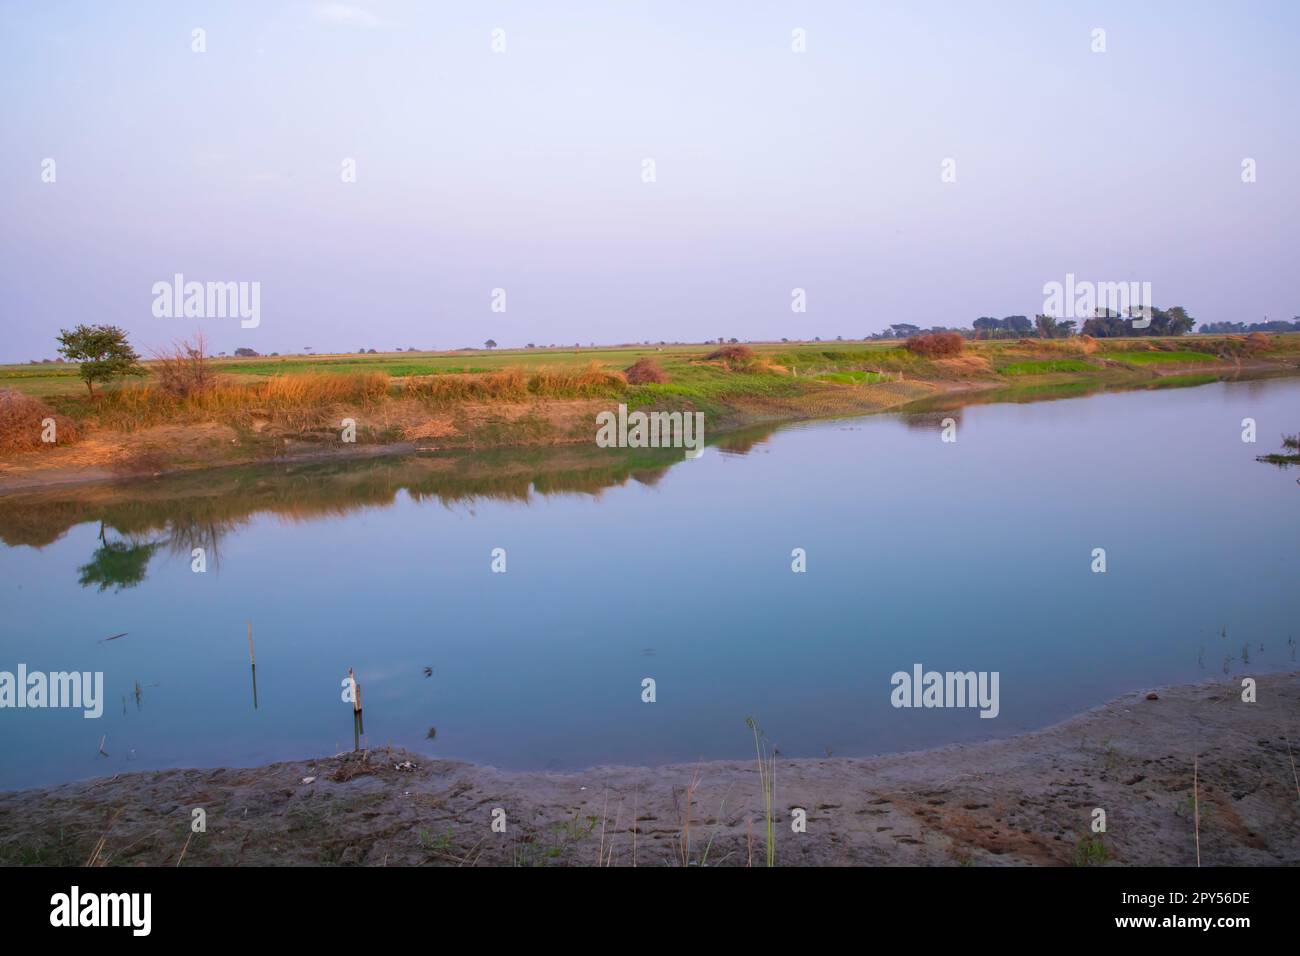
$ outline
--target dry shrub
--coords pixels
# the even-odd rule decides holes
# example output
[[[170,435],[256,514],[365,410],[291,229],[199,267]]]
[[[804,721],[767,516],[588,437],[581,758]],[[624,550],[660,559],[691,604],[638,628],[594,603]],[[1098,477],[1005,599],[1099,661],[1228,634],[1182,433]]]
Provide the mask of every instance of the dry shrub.
[[[71,419],[58,413],[41,401],[18,391],[9,389],[0,389],[0,452],[28,451],[43,448],[51,448],[75,442],[80,436],[76,423]],[[43,422],[51,417],[54,421],[57,441],[53,443],[42,442]]]
[[[1272,345],[1272,341],[1267,334],[1260,332],[1252,332],[1246,338],[1246,344],[1249,349],[1253,351],[1266,351],[1270,349]]]
[[[208,363],[205,340],[201,332],[191,341],[176,342],[169,350],[154,350],[155,359],[152,370],[160,388],[169,395],[182,398],[208,390],[215,385],[215,376]]]
[[[930,358],[948,357],[960,355],[964,346],[964,340],[960,334],[953,332],[944,332],[920,335],[909,338],[904,346],[915,354]]]
[[[1087,334],[1083,334],[1078,337],[1078,341],[1082,348],[1083,354],[1093,354],[1099,347],[1095,338]]]
[[[669,382],[669,376],[653,358],[643,357],[625,370],[626,381],[631,384],[661,384]]]
[[[751,364],[755,359],[755,354],[749,347],[742,345],[727,345],[712,352],[705,356],[705,361],[720,361],[731,367],[744,366]]]

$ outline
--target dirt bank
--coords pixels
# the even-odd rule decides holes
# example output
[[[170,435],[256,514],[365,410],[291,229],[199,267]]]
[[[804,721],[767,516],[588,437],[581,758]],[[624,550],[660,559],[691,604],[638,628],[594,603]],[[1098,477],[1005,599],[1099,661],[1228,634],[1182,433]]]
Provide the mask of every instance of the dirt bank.
[[[344,443],[334,434],[308,441],[299,435],[267,427],[254,434],[215,422],[150,427],[128,432],[100,430],[72,445],[0,456],[0,495],[37,488],[177,474],[219,467],[266,462],[295,463],[335,459],[342,460],[433,451],[468,451],[498,448],[555,447],[594,442],[596,414],[617,406],[617,400],[541,401],[523,403],[467,404],[436,412],[412,402],[393,402],[378,409],[338,408],[333,417],[368,423],[375,431],[404,436],[398,441]],[[821,389],[808,394],[773,396],[755,395],[736,400],[710,418],[708,440],[755,425],[880,412],[946,392],[970,392],[973,383],[888,382],[866,387]]]
[[[231,865],[594,865],[600,860],[617,865],[763,865],[762,797],[754,762],[715,762],[653,768],[599,767],[576,773],[512,773],[403,751],[382,749],[255,768],[149,772],[0,795],[0,863],[83,864],[97,851],[107,865],[175,865]],[[1300,735],[1300,672],[1258,678],[1258,703],[1242,703],[1238,682],[1225,680],[1128,695],[1059,725],[1006,740],[879,757],[785,760],[776,763],[777,865],[1068,865],[1078,862],[1096,807],[1107,811],[1107,827],[1088,860],[1113,865],[1196,865],[1198,812],[1201,865],[1300,864],[1300,792],[1292,752]],[[807,810],[807,833],[791,832],[791,810]],[[190,835],[193,809],[206,811],[207,832]],[[491,829],[495,808],[505,811],[505,833]]]

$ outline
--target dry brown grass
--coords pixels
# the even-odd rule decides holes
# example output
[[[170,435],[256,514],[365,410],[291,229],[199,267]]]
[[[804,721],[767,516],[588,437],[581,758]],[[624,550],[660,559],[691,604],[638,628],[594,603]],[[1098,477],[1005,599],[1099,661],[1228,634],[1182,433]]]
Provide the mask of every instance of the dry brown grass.
[[[932,333],[912,337],[906,341],[905,346],[909,351],[927,358],[942,358],[960,355],[964,347],[964,340],[960,334],[952,332]]]
[[[594,361],[582,370],[558,370],[542,369],[530,375],[516,369],[476,374],[447,374],[407,378],[404,387],[404,395],[436,403],[491,402],[522,402],[533,396],[555,398],[601,397],[617,394],[628,384],[621,374],[601,369]]]
[[[80,436],[76,423],[71,419],[58,413],[39,400],[14,390],[0,389],[0,453],[36,450],[70,444],[78,440]],[[45,420],[54,419],[56,443],[49,443],[42,441]]]
[[[179,396],[154,385],[127,387],[105,393],[93,409],[100,424],[112,428],[128,430],[176,421],[217,421],[245,423],[261,417],[294,427],[305,427],[323,420],[338,405],[368,405],[382,400],[389,392],[389,376],[380,373],[338,374],[316,373],[278,376],[261,381],[239,383],[220,381],[201,391]]]
[[[631,384],[661,384],[669,382],[669,376],[653,358],[645,357],[639,359],[631,366],[625,370],[626,381]]]
[[[528,380],[519,370],[508,370],[501,372],[478,374],[447,374],[406,378],[404,385],[404,395],[437,403],[455,403],[477,401],[485,402],[498,401],[522,401],[528,397]]]
[[[755,362],[755,353],[748,346],[736,344],[724,346],[706,355],[704,360],[710,362],[719,361],[731,367],[747,366]]]
[[[563,398],[586,397],[603,397],[616,394],[624,390],[627,381],[622,374],[605,370],[593,361],[583,369],[554,371],[545,369],[539,371],[529,378],[528,388],[531,393],[539,396]]]

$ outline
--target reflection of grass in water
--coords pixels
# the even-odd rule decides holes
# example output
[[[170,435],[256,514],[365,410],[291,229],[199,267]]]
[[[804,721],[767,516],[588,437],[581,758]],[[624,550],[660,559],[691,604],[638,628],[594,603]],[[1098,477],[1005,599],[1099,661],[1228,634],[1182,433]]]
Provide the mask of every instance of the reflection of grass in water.
[[[1212,373],[1198,373],[1192,374],[1166,376],[1149,383],[1146,387],[1153,389],[1187,387],[1201,385],[1223,380],[1225,376]]]
[[[292,466],[261,465],[177,475],[141,483],[76,490],[56,489],[0,499],[0,540],[9,545],[44,546],[78,524],[97,520],[121,534],[145,537],[164,534],[177,555],[188,555],[192,547],[206,547],[211,561],[222,537],[260,513],[271,513],[294,521],[344,515],[364,507],[390,506],[402,490],[416,500],[435,499],[449,505],[483,498],[527,502],[535,495],[590,494],[634,480],[649,484],[683,457],[680,449],[604,449],[576,446],[563,449],[503,449],[484,454],[456,454],[325,462]],[[100,562],[120,563],[119,547]]]
[[[1284,467],[1294,464],[1300,464],[1300,434],[1295,435],[1284,435],[1282,443],[1285,452],[1258,456],[1256,460]]]

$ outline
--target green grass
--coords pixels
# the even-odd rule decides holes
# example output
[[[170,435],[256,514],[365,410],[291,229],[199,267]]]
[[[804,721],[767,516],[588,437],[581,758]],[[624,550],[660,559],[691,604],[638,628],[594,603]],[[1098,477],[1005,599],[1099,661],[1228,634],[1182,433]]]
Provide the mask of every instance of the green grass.
[[[1057,359],[1055,360],[1031,361],[1016,362],[1006,365],[997,370],[1002,374],[1009,376],[1038,375],[1043,374],[1085,372],[1097,368],[1089,363],[1078,359]]]
[[[885,380],[886,376],[877,372],[859,371],[846,371],[844,372],[834,372],[822,373],[815,376],[815,380],[847,385],[869,384]]]
[[[1106,354],[1107,358],[1139,366],[1180,363],[1215,362],[1220,361],[1217,357],[1201,352],[1182,350],[1174,351],[1112,352]]]

